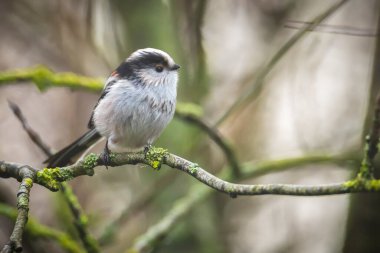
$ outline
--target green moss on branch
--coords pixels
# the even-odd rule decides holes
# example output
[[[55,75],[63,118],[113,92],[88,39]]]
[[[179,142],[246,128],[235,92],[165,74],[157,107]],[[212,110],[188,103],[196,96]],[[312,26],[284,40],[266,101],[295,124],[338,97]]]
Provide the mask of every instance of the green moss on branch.
[[[33,67],[0,72],[0,85],[25,81],[29,81],[33,82],[37,86],[39,90],[43,91],[50,87],[67,87],[75,89],[84,89],[92,91],[100,91],[103,87],[103,80],[95,78],[93,78],[77,75],[73,73],[55,73],[50,70],[44,66],[39,65],[34,67]]]
[[[64,167],[65,168],[60,168],[56,167],[58,168],[45,168],[37,172],[36,177],[36,182],[47,187],[48,188],[53,191],[58,191],[60,182],[67,181],[71,180],[74,176],[73,171]]]
[[[41,224],[36,220],[32,217],[29,217],[28,222],[25,228],[25,232],[33,238],[40,239],[50,239],[57,242],[63,249],[70,253],[85,253],[81,248],[69,235],[57,230],[48,227]],[[0,214],[11,219],[15,221],[17,216],[17,210],[14,208],[4,204],[0,203]]]
[[[165,157],[168,153],[167,149],[160,148],[154,147],[150,147],[147,153],[146,154],[146,159],[149,165],[154,169],[159,170],[165,158]]]

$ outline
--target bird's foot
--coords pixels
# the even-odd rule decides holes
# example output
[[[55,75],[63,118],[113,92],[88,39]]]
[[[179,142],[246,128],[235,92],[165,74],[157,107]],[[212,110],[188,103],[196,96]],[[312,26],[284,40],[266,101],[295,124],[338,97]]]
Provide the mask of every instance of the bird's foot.
[[[144,148],[144,152],[145,156],[146,157],[149,151],[152,147],[152,145],[148,144],[150,145],[146,145]]]
[[[111,163],[111,158],[110,154],[111,155],[110,151],[108,147],[108,139],[106,143],[106,144],[102,153],[101,156],[102,161],[106,168],[107,169],[108,169],[108,165],[112,164]]]

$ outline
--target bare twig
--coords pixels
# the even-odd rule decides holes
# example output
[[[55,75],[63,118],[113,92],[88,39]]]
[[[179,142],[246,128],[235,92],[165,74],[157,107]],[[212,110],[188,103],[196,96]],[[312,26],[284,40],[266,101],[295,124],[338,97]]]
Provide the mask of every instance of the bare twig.
[[[14,114],[21,123],[23,128],[27,133],[31,140],[43,151],[45,155],[50,156],[52,155],[51,149],[49,147],[46,143],[45,144],[35,130],[34,131],[28,123],[22,112],[18,106],[14,103],[13,102],[8,100],[8,102],[9,106]]]
[[[358,28],[356,27],[340,25],[324,24],[319,24],[309,31],[340,34],[352,36],[371,37],[376,37],[377,35],[377,31],[375,30]],[[310,25],[311,23],[312,22],[307,22],[295,20],[287,20],[284,25],[285,28],[295,29],[299,29],[304,27],[306,25]]]

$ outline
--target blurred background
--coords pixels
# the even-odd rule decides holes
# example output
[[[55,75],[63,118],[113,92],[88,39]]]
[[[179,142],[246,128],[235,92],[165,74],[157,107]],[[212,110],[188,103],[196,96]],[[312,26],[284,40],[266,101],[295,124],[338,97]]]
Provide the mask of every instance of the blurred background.
[[[0,71],[29,67],[41,64],[57,72],[68,72],[105,79],[114,68],[136,49],[147,47],[159,48],[167,52],[181,65],[178,101],[192,104],[202,111],[202,118],[209,126],[215,126],[233,149],[240,164],[249,163],[251,168],[268,162],[291,158],[305,158],[303,165],[274,171],[269,169],[258,174],[252,173],[234,180],[243,183],[273,183],[318,184],[344,181],[354,176],[363,152],[363,139],[368,132],[375,95],[379,87],[379,0],[351,0],[340,7],[312,31],[308,32],[273,64],[262,82],[256,81],[277,51],[303,27],[339,1],[255,0],[161,0],[134,1],[130,0],[53,0],[19,1],[0,0]],[[70,183],[89,219],[88,224],[90,233],[101,241],[101,252],[124,252],[152,226],[158,223],[175,208],[189,200],[189,194],[204,194],[183,213],[153,248],[153,252],[249,253],[310,252],[380,252],[380,194],[363,194],[315,197],[263,196],[230,198],[226,195],[212,191],[207,194],[190,190],[197,184],[202,191],[209,190],[193,178],[178,171],[165,167],[158,171],[140,165],[106,169],[98,168],[94,177],[78,177]],[[1,85],[0,93],[0,159],[41,167],[46,157],[32,142],[8,107],[7,100],[18,104],[33,128],[51,148],[57,150],[72,142],[86,130],[88,118],[100,94],[87,91],[53,87],[41,93],[31,82],[23,85]],[[176,117],[155,144],[198,164],[213,174],[230,170],[223,152],[203,131]],[[35,184],[31,193],[30,215],[44,225],[66,232],[74,238],[78,238],[70,212],[61,196]],[[67,252],[53,240],[33,237],[33,233],[25,233],[25,252]],[[18,182],[12,179],[0,179],[0,201],[15,207]],[[14,222],[0,215],[0,245],[8,241]],[[251,90],[253,94],[226,117],[222,117],[234,103]],[[118,221],[114,234],[104,238],[105,229],[122,214],[126,214]],[[315,163],[307,158],[317,155],[329,156],[328,161]],[[101,144],[95,151],[103,149]]]

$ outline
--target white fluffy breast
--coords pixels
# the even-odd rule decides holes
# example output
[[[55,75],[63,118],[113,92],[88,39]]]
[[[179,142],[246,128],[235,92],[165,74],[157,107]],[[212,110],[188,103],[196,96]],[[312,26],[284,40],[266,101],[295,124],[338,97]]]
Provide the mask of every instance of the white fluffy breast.
[[[156,76],[153,72],[146,76],[146,82],[143,86],[124,79],[119,81],[112,86],[104,98],[99,103],[94,112],[94,124],[98,132],[109,140],[109,148],[114,151],[127,150],[134,150],[152,144],[171,120],[174,114],[176,101],[176,89],[178,77],[176,72],[174,71],[166,75]]]

